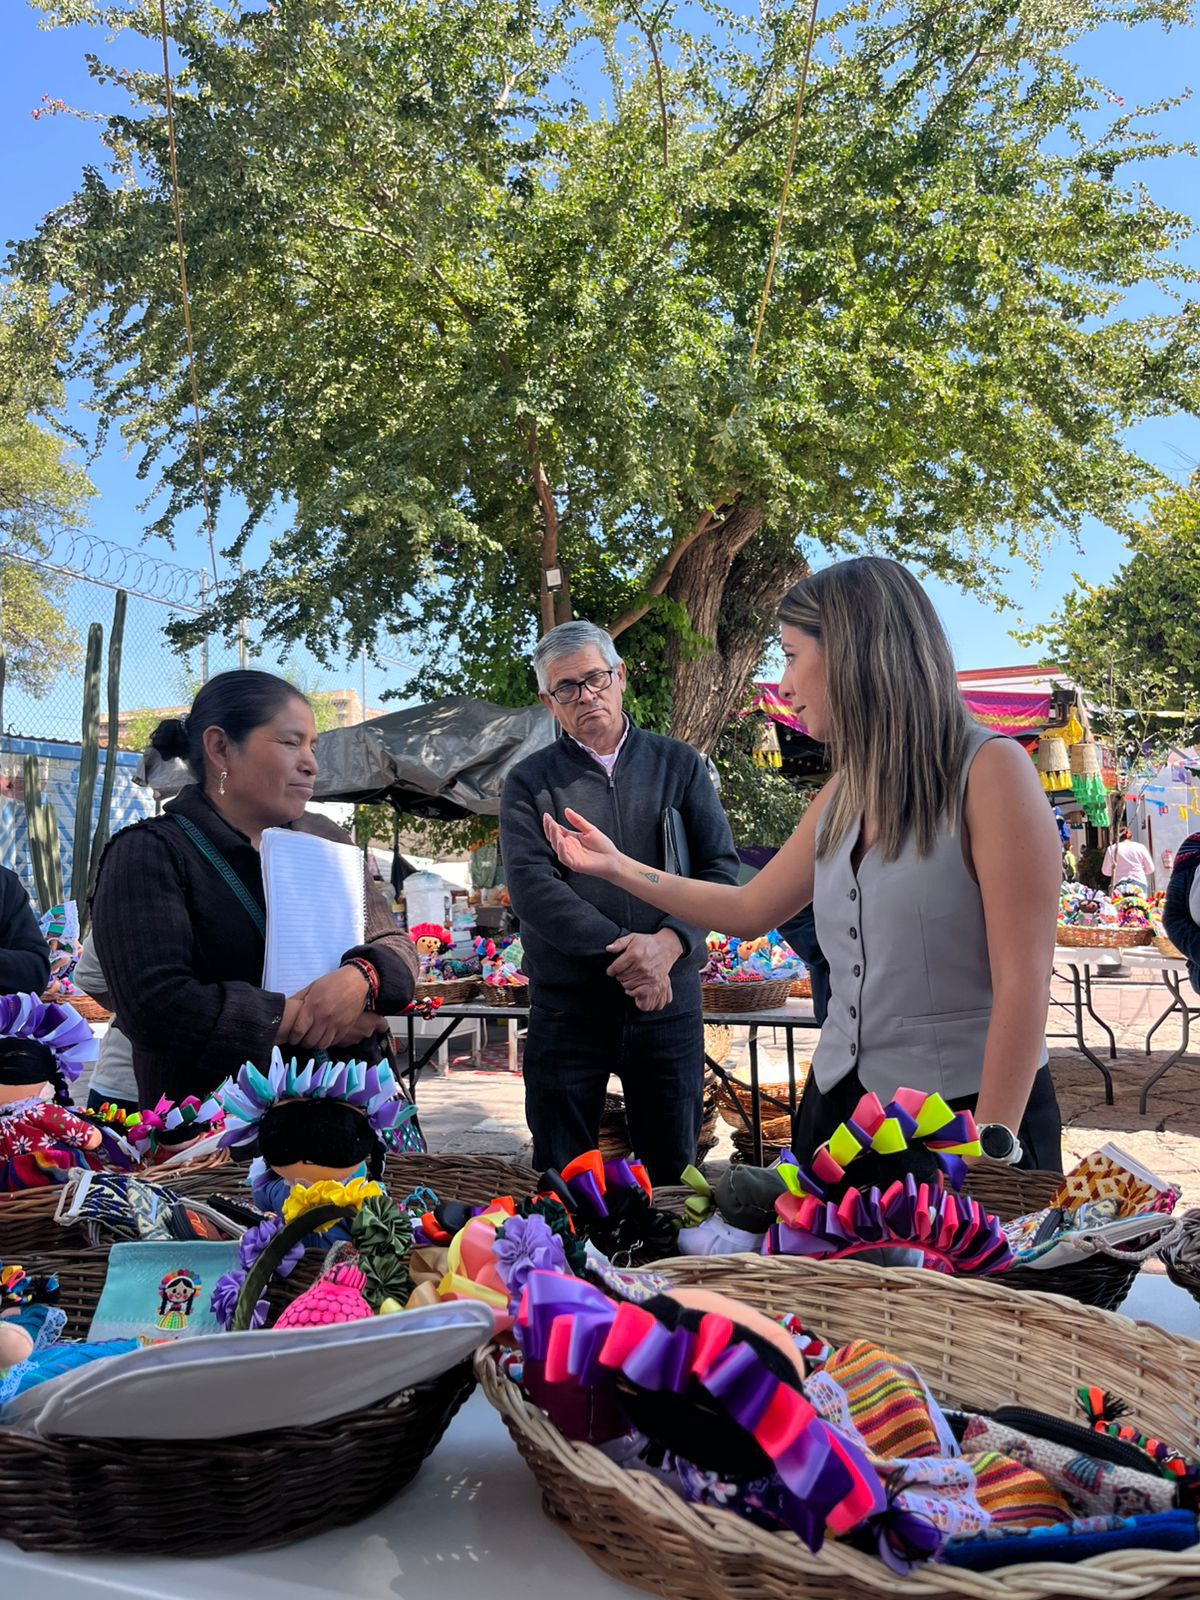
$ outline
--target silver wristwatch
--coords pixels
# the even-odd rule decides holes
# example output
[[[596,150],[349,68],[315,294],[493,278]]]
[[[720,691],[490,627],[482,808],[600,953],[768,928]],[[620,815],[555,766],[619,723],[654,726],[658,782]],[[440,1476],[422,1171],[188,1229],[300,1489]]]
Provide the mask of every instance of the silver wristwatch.
[[[1016,1134],[1003,1124],[987,1123],[979,1126],[977,1131],[980,1145],[984,1155],[994,1161],[1004,1164],[1015,1165],[1023,1158],[1023,1148]]]

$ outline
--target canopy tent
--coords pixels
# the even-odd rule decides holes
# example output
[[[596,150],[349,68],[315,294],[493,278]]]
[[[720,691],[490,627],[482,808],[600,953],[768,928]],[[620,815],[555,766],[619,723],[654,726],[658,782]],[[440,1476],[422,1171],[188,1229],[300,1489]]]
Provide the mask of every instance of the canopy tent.
[[[472,814],[498,815],[502,781],[515,764],[554,739],[555,722],[540,705],[506,709],[466,697],[445,697],[430,703],[394,712],[357,725],[321,733],[318,748],[319,773],[313,798],[318,801],[390,801],[398,811],[441,820],[458,820]],[[152,750],[145,754],[136,779],[166,799],[194,780],[183,762],[165,761]]]
[[[963,698],[974,720],[1004,735],[1020,738],[1036,737],[1051,719],[1051,695],[1035,693],[993,693],[985,691],[970,691],[963,694]],[[763,682],[753,685],[757,693],[750,709],[764,713],[780,724],[802,734],[808,733],[803,723],[793,716],[787,704],[779,698],[779,684]]]

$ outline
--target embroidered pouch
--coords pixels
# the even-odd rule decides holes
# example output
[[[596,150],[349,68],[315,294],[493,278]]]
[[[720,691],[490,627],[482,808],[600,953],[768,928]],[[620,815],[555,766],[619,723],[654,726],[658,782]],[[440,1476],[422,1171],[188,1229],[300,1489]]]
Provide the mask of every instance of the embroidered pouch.
[[[120,1242],[112,1246],[104,1287],[89,1330],[89,1342],[135,1337],[163,1341],[222,1331],[210,1308],[211,1292],[219,1277],[239,1267],[239,1243],[171,1241],[167,1242]]]

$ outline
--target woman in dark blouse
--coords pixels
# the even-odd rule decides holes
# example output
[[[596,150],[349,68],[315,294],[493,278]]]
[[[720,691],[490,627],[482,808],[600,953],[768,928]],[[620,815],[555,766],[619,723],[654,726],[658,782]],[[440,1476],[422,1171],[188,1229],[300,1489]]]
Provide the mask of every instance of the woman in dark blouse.
[[[342,954],[341,965],[290,997],[261,988],[265,938],[246,897],[265,913],[259,846],[264,828],[288,827],[353,846],[341,828],[306,810],[317,774],[315,722],[308,702],[291,684],[264,672],[234,670],[206,682],[186,717],[160,723],[150,742],[162,757],[185,759],[196,779],[159,815],[115,836],[103,857],[93,903],[95,944],[123,1029],[131,1041],[141,1104],[205,1094],[248,1061],[265,1067],[274,1045],[301,1058],[319,1050],[374,1061],[380,1060],[386,1014],[402,1010],[412,998],[418,958],[409,938],[397,930],[374,885],[366,880],[365,944]],[[314,903],[301,913],[319,918],[322,909]]]

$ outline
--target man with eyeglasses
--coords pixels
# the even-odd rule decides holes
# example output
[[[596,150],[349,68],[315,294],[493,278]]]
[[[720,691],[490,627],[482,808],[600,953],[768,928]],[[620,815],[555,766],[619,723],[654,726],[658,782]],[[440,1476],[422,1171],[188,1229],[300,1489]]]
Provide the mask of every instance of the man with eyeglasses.
[[[535,1167],[560,1167],[596,1145],[609,1074],[621,1077],[632,1144],[654,1183],[675,1183],[696,1154],[703,1096],[703,1034],[699,973],[705,959],[705,932],[662,914],[594,876],[573,875],[560,865],[542,830],[543,813],[562,821],[568,807],[597,824],[635,858],[712,881],[737,882],[738,863],[730,830],[704,760],[690,745],[639,729],[622,709],[627,674],[609,634],[590,622],[568,622],[544,635],[532,657],[541,700],[559,724],[562,736],[509,772],[501,799],[501,850],[511,902],[520,922],[532,1006],[524,1062],[527,1122],[533,1135]]]

